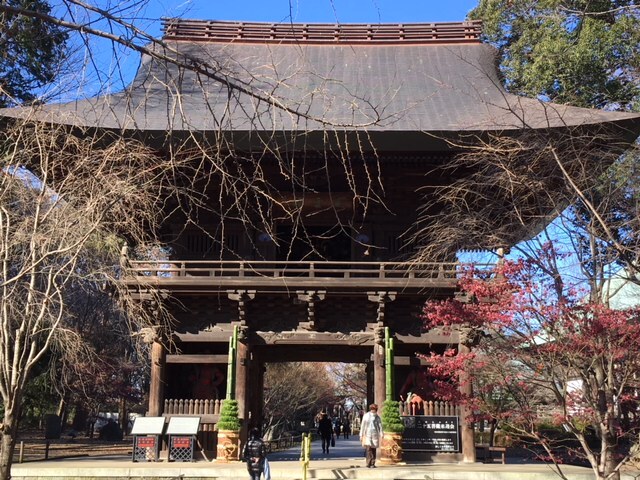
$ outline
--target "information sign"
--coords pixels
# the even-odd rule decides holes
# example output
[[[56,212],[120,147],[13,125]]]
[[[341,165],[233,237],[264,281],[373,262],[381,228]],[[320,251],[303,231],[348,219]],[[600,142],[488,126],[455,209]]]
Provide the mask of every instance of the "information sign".
[[[197,435],[200,421],[200,417],[173,416],[169,420],[169,424],[166,433],[169,435]]]
[[[165,417],[136,417],[131,431],[134,441],[132,456],[133,462],[144,461],[157,461],[161,440],[165,425]]]
[[[408,451],[454,452],[459,452],[459,424],[457,416],[404,416],[402,417],[405,428],[403,435],[402,446],[403,450]]]
[[[132,435],[162,435],[164,430],[165,422],[165,417],[136,417],[133,424],[131,432]]]

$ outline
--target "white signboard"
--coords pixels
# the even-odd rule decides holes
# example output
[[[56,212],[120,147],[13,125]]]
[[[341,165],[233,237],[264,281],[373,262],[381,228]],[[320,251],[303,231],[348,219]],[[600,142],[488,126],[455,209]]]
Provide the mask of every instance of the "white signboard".
[[[197,435],[200,421],[200,417],[194,417],[174,416],[169,419],[169,422],[166,433],[169,435]]]
[[[163,433],[165,422],[165,417],[136,417],[131,431],[131,435],[162,435]]]

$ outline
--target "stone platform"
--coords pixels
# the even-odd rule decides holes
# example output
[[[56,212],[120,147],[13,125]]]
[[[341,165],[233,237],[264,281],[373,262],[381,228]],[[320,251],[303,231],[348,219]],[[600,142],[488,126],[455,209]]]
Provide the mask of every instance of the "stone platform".
[[[408,463],[391,466],[378,465],[375,469],[366,469],[362,450],[356,438],[340,440],[328,455],[322,454],[317,443],[312,444],[311,458],[306,478],[317,480],[353,479],[368,480],[542,480],[559,478],[550,465],[542,463],[527,463],[521,458],[507,457],[507,464],[459,463]],[[14,464],[12,470],[12,480],[144,480],[148,479],[161,480],[233,480],[249,478],[243,462],[225,463],[200,459],[193,462],[133,462],[129,456],[82,457]],[[299,449],[295,448],[287,451],[269,455],[272,480],[298,480],[303,478],[302,464],[299,460]],[[591,480],[595,477],[590,469],[576,466],[562,466],[568,480]],[[640,471],[628,471],[622,474],[622,480],[635,480],[640,478]]]
[[[127,458],[116,457],[97,460],[88,458],[80,460],[71,459],[24,463],[13,465],[12,480],[83,480],[87,479],[110,480],[142,480],[149,479],[172,480],[182,479],[199,480],[236,480],[248,477],[245,465],[239,462],[226,464],[202,461],[187,463],[168,462],[136,463]],[[349,479],[376,480],[536,480],[559,478],[548,465],[540,464],[410,464],[403,464],[392,466],[379,466],[374,469],[365,468],[363,458],[340,458],[311,460],[306,478],[321,480]],[[272,460],[271,464],[272,480],[297,480],[303,478],[302,464],[298,461],[282,461]],[[562,468],[569,480],[593,480],[593,474],[589,468],[566,466]],[[633,480],[639,477],[640,472],[629,472],[622,475],[623,480]]]

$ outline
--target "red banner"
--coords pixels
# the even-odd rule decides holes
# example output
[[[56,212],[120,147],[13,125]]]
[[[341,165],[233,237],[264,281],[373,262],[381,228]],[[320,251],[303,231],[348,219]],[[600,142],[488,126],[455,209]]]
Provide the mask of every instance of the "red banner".
[[[191,440],[193,440],[189,437],[172,437],[171,441],[172,445],[172,448],[191,448]]]
[[[154,448],[156,445],[156,438],[152,436],[144,436],[142,437],[137,437],[136,440],[137,447],[144,448]]]

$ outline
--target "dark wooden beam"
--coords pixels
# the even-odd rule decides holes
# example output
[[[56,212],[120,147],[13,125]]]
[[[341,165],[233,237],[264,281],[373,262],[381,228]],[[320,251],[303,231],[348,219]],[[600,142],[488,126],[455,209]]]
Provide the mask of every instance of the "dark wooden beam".
[[[418,366],[427,365],[428,363],[427,361],[422,359],[415,356],[394,356],[394,366]]]
[[[308,362],[330,362],[353,363],[365,363],[369,358],[371,354],[371,347],[360,348],[348,347],[337,347],[327,348],[323,346],[300,345],[298,346],[289,346],[281,348],[275,346],[257,347],[253,349],[257,361],[267,363]]]
[[[141,291],[157,289],[165,289],[173,294],[204,293],[225,293],[229,290],[244,289],[250,289],[258,294],[273,293],[289,295],[292,290],[323,290],[330,294],[347,294],[360,293],[365,294],[369,291],[397,290],[402,295],[419,295],[426,291],[431,291],[432,296],[437,293],[432,290],[441,290],[444,296],[450,295],[457,289],[456,279],[442,278],[328,278],[327,277],[309,278],[284,277],[276,278],[245,277],[241,278],[234,277],[226,278],[201,276],[192,277],[137,277],[133,280],[124,279],[121,283],[126,284],[129,288]]]
[[[169,364],[228,364],[228,354],[221,355],[201,354],[168,354],[166,357],[166,363]]]
[[[231,329],[227,331],[222,330],[218,331],[209,331],[193,333],[187,333],[175,332],[174,335],[177,339],[183,342],[189,342],[224,343],[228,343],[233,332]]]
[[[459,335],[457,331],[445,332],[442,330],[438,329],[423,333],[419,336],[409,335],[401,335],[395,334],[396,344],[414,344],[418,345],[431,344],[448,344],[457,345],[459,341]]]
[[[313,345],[320,344],[329,347],[333,345],[364,346],[372,346],[374,341],[373,330],[364,332],[319,332],[304,330],[302,325],[301,330],[286,332],[273,332],[249,331],[248,334],[250,343],[260,345]],[[459,338],[458,332],[447,333],[441,330],[425,332],[418,336],[410,335],[395,335],[398,346],[407,345],[450,344],[457,345]],[[209,331],[194,333],[174,333],[175,337],[183,342],[227,343],[232,332],[224,330],[218,331]]]

